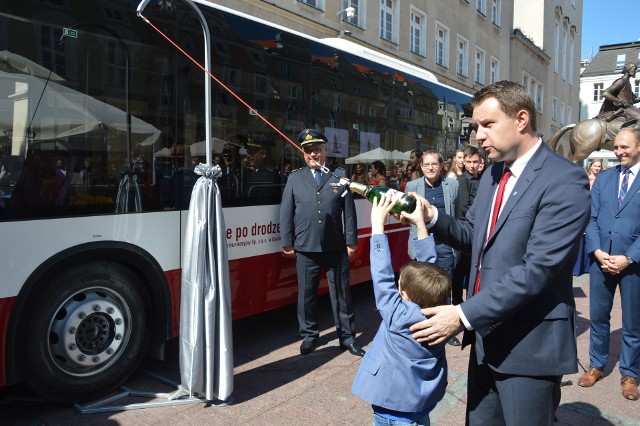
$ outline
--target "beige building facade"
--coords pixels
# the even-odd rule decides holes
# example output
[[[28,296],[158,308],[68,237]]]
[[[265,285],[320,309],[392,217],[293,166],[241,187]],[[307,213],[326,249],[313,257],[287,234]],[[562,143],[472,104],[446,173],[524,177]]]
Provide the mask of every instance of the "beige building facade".
[[[534,98],[538,112],[538,132],[547,139],[563,126],[578,119],[579,97],[579,51],[581,42],[582,0],[430,0],[272,0],[266,1],[244,0],[221,0],[216,3],[314,37],[323,38],[342,38],[388,54],[428,70],[437,76],[439,81],[470,94],[493,82],[505,79],[522,83],[528,88]]]

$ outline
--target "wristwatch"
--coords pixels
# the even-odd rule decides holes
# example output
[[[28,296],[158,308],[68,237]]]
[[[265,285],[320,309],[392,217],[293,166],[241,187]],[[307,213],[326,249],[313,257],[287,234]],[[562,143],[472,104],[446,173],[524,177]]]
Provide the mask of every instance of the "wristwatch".
[[[628,262],[629,265],[633,264],[634,262],[635,261],[628,256],[626,256],[626,258]]]

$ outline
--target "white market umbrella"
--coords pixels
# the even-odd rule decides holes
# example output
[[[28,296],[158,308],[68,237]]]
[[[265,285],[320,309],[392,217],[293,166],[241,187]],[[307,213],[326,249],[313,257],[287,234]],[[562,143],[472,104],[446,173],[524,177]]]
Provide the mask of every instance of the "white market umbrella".
[[[64,79],[43,66],[36,63],[20,55],[3,49],[0,53],[0,71],[8,73],[28,75],[55,82],[63,82]]]
[[[0,71],[0,80],[2,85],[15,81],[20,83],[21,90],[26,92],[28,103],[26,110],[26,116],[16,118],[12,112],[18,107],[14,105],[14,100],[9,97],[0,97],[0,111],[11,112],[0,114],[0,131],[7,129],[12,129],[19,124],[29,129],[29,139],[31,143],[39,141],[56,139],[88,133],[100,127],[117,134],[127,134],[128,129],[126,112],[83,93],[51,81],[46,82],[38,78],[28,75],[22,76],[18,79],[5,72]],[[152,125],[134,116],[130,116],[131,120],[131,139],[134,144],[151,145],[157,141],[161,132]],[[16,123],[15,120],[24,120],[24,123]]]

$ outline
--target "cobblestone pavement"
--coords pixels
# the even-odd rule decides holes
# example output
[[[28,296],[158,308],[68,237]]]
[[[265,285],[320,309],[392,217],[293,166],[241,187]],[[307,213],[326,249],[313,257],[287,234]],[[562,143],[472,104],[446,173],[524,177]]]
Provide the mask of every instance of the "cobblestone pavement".
[[[312,354],[302,357],[298,351],[300,342],[297,333],[295,308],[291,306],[234,322],[234,354],[235,362],[233,402],[226,406],[211,406],[199,401],[188,404],[92,414],[81,414],[72,406],[54,404],[39,400],[18,386],[0,389],[0,424],[7,425],[219,425],[371,425],[371,410],[367,403],[353,396],[350,391],[352,381],[361,360],[340,349],[332,322],[328,297],[322,297],[320,305],[322,334],[320,347]],[[612,314],[612,336],[610,361],[605,370],[607,377],[592,388],[580,388],[576,383],[588,361],[589,320],[588,297],[588,275],[574,279],[574,291],[577,307],[577,320],[579,372],[562,378],[568,384],[562,387],[562,400],[557,415],[557,425],[640,425],[640,401],[628,401],[621,396],[617,365],[620,352],[621,330],[621,315],[619,299],[615,304]],[[449,365],[449,382],[446,396],[431,414],[432,425],[464,425],[466,398],[466,373],[469,350],[446,346]],[[376,312],[370,285],[364,284],[353,289],[357,325],[360,332],[357,341],[366,348],[371,342],[381,320]],[[179,380],[177,342],[174,338],[167,346],[167,356],[164,362],[149,359],[142,364],[146,370],[175,381]],[[127,389],[148,392],[170,392],[176,389],[153,379],[140,371],[125,384]],[[147,397],[127,397],[107,405],[155,402],[164,403],[167,399]]]

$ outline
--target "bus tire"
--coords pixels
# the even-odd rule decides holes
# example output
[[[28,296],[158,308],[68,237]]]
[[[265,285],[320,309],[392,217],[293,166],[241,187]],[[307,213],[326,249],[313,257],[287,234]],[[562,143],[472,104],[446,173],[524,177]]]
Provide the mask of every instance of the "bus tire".
[[[118,387],[130,376],[140,363],[147,349],[149,338],[148,306],[142,284],[135,274],[120,264],[109,262],[92,262],[73,267],[60,274],[45,287],[33,306],[29,320],[28,333],[24,340],[26,349],[22,371],[26,384],[35,392],[50,400],[60,402],[76,402],[93,400],[106,394]]]

